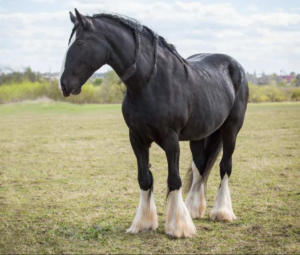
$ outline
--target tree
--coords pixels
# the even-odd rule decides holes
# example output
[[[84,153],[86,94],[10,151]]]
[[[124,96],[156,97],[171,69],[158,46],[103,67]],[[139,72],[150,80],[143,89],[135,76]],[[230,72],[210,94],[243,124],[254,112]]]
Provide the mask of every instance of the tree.
[[[296,85],[296,79],[294,77],[291,81],[291,85],[294,86]]]
[[[287,82],[287,79],[283,79],[281,84],[285,86],[286,86]]]
[[[25,78],[31,82],[35,82],[37,80],[36,77],[35,73],[33,72],[32,71],[30,67],[26,67],[24,73]]]
[[[300,87],[300,74],[299,73],[296,77],[295,87],[296,85],[296,87]]]
[[[120,79],[116,73],[112,70],[113,71],[109,71],[105,73],[104,78],[104,83],[109,84],[114,84],[116,85]],[[123,95],[125,95],[126,91],[126,86],[122,83],[119,85],[118,85],[120,89],[121,90]]]
[[[292,94],[291,98],[296,101],[300,101],[300,89],[295,89]]]
[[[100,78],[95,78],[93,82],[93,85],[96,86],[100,86],[101,85],[103,80]]]

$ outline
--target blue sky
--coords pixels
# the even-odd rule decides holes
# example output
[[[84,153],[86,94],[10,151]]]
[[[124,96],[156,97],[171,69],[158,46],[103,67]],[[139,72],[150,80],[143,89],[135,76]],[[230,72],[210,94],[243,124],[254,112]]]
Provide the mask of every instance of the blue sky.
[[[91,14],[96,13],[100,10],[120,13],[138,19],[141,23],[150,27],[176,46],[180,54],[185,57],[200,52],[208,52],[225,53],[237,59],[245,68],[249,72],[264,72],[268,73],[279,72],[284,69],[286,73],[293,71],[300,73],[300,0],[285,1],[279,0],[270,1],[266,0],[239,1],[235,0],[207,0],[193,1],[131,0],[124,1],[118,0],[17,0],[0,0],[0,68],[9,67],[19,70],[26,66],[31,66],[34,70],[44,72],[50,70],[54,72],[59,70],[66,48],[72,25],[69,19],[68,11],[72,10],[76,7],[82,14]],[[105,67],[99,71],[105,71],[109,67]]]

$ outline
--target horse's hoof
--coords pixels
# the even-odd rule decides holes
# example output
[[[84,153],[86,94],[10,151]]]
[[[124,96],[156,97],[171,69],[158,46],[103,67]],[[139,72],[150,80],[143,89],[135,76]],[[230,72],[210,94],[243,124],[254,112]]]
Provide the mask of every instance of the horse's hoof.
[[[182,199],[181,189],[170,192],[167,205],[166,216],[167,217],[165,226],[166,228],[166,234],[172,237],[177,238],[182,238],[191,237],[195,235],[196,233],[196,227],[195,227],[190,214],[187,208]]]
[[[170,228],[166,230],[166,234],[171,238],[187,238],[192,237],[196,235],[196,229],[194,225],[195,224],[189,225],[188,224],[184,226],[182,225],[178,227],[176,227]]]
[[[129,229],[126,230],[126,233],[136,234],[144,231],[148,231],[150,230],[155,231],[157,229],[158,225],[157,215],[156,218],[153,219],[153,221],[142,221],[136,222],[134,221]]]
[[[236,219],[236,217],[233,211],[229,188],[228,185],[228,176],[226,173],[222,180],[217,196],[215,204],[210,214],[210,217],[212,221],[227,221],[231,222]]]
[[[137,234],[137,233],[148,230],[155,230],[158,226],[158,218],[153,194],[151,190],[150,188],[147,192],[142,190],[140,192],[140,200],[138,210],[136,215],[133,221],[131,227],[125,232],[128,233]]]
[[[227,221],[231,222],[237,219],[233,211],[228,208],[224,207],[223,207],[216,210],[212,210],[211,214],[210,215],[210,219],[213,221]]]

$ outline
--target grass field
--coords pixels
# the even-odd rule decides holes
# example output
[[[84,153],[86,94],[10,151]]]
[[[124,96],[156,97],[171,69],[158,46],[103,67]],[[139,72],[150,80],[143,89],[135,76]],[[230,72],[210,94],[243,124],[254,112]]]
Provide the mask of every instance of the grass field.
[[[150,152],[150,161],[155,181],[154,193],[159,217],[159,229],[155,232],[147,232],[137,235],[125,234],[125,230],[131,225],[138,204],[139,190],[137,179],[136,161],[128,139],[128,129],[123,120],[120,105],[74,105],[62,103],[29,102],[23,103],[0,105],[0,253],[155,253],[253,253],[295,253],[300,254],[300,103],[249,104],[244,126],[238,138],[230,186],[234,210],[238,218],[234,223],[210,222],[209,217],[220,182],[218,164],[214,167],[208,183],[207,196],[207,211],[204,218],[194,221],[197,228],[197,236],[193,238],[176,240],[168,238],[164,231],[164,218],[167,171],[166,159],[163,151],[157,146],[153,145]],[[181,142],[180,172],[183,178],[191,161],[191,156],[187,142]]]

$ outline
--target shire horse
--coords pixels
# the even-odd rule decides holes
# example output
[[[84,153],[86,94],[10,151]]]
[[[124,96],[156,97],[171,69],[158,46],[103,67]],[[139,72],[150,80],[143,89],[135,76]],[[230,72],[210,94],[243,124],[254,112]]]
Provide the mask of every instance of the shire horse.
[[[236,219],[232,206],[228,183],[232,168],[232,157],[235,147],[237,135],[243,124],[248,98],[248,86],[244,70],[238,62],[229,56],[221,54],[196,54],[185,59],[180,56],[173,45],[167,43],[165,39],[133,19],[116,14],[103,13],[90,16],[81,15],[75,8],[75,16],[70,11],[70,18],[74,25],[69,41],[69,45],[62,66],[59,87],[64,97],[81,93],[81,87],[94,72],[105,64],[110,65],[127,88],[122,105],[122,112],[129,131],[129,138],[137,160],[138,174],[138,181],[140,188],[140,200],[136,216],[127,232],[136,233],[146,230],[155,230],[159,225],[153,193],[153,176],[150,170],[149,157],[149,148],[154,141],[165,151],[168,165],[168,190],[165,227],[167,235],[178,238],[194,236],[196,231],[192,218],[203,218],[206,208],[205,189],[208,177],[219,153],[223,148],[223,154],[220,163],[221,182],[214,206],[210,213],[211,221],[232,221]],[[182,183],[179,173],[179,164],[180,150],[179,141],[189,141],[193,159],[187,186],[189,193],[184,203],[182,196]]]

